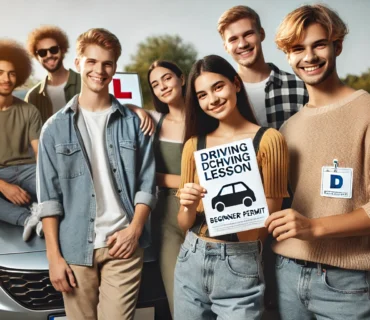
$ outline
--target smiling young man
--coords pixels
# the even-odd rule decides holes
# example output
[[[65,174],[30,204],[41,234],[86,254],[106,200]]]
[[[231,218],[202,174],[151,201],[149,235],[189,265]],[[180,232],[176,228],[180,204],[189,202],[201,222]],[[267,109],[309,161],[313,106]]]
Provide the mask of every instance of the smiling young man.
[[[279,27],[276,37],[277,46],[284,51],[294,71],[306,84],[310,99],[307,105],[285,123],[281,130],[287,142],[290,155],[290,182],[294,195],[292,209],[273,213],[266,222],[268,229],[277,240],[272,249],[279,255],[276,267],[278,286],[279,309],[283,320],[370,319],[370,252],[369,248],[370,240],[370,174],[370,95],[363,90],[356,91],[343,84],[338,76],[336,68],[336,59],[341,54],[344,38],[348,31],[346,25],[335,12],[323,5],[307,5],[299,8],[287,15]]]
[[[278,129],[287,119],[298,111],[308,100],[308,96],[303,83],[293,75],[280,70],[274,64],[265,62],[264,56],[262,48],[262,43],[265,38],[265,32],[261,25],[259,15],[252,9],[246,6],[239,5],[231,8],[222,14],[218,22],[218,30],[224,42],[224,48],[238,64],[238,72],[243,81],[251,105],[259,125],[272,127]]]
[[[63,61],[66,54],[69,48],[69,42],[67,36],[63,30],[55,26],[45,25],[34,30],[29,34],[27,44],[29,53],[37,59],[44,69],[48,72],[47,76],[27,93],[25,100],[38,108],[42,116],[43,123],[53,114],[65,106],[67,102],[80,92],[81,86],[81,80],[78,74],[71,69],[67,70],[64,66]]]
[[[11,95],[15,88],[23,85],[31,74],[32,69],[31,62],[26,50],[16,42],[9,40],[0,40],[0,126],[1,130],[0,139],[0,220],[15,225],[24,226],[23,239],[27,241],[39,221],[37,215],[37,205],[30,205],[36,201],[36,160],[38,148],[38,141],[42,124],[41,118],[37,108]]]
[[[51,281],[56,290],[63,292],[65,307],[68,319],[133,319],[141,275],[143,256],[143,247],[147,247],[149,240],[149,233],[146,223],[149,213],[155,204],[155,166],[150,137],[143,134],[140,130],[137,116],[108,93],[108,86],[116,70],[118,59],[121,53],[121,46],[116,36],[104,29],[90,29],[78,37],[76,67],[81,74],[82,86],[80,95],[75,97],[61,110],[47,121],[43,128],[40,140],[38,171],[38,195],[41,208],[40,212],[45,234]]]

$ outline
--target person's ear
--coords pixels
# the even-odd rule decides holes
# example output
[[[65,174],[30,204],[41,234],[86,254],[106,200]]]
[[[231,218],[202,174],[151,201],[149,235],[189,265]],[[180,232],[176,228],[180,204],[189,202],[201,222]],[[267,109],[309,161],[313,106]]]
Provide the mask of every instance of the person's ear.
[[[288,62],[290,66],[292,65],[289,52],[286,52],[285,55]]]
[[[241,88],[241,84],[240,81],[236,75],[234,79],[234,84],[236,88],[236,92],[240,92]]]
[[[75,65],[76,69],[78,72],[78,73],[82,72],[80,70],[80,59],[81,58],[77,57],[75,59]]]
[[[341,54],[343,47],[343,40],[337,40],[333,42],[335,53],[336,56],[339,56]]]
[[[265,32],[263,28],[261,27],[260,31],[259,31],[261,39],[261,42],[264,41],[265,37]]]
[[[223,38],[223,45],[224,49],[226,52],[226,53],[230,54],[230,51],[228,50],[227,43],[225,38]]]
[[[184,74],[181,74],[180,78],[181,82],[181,86],[184,86],[185,84],[185,78]]]

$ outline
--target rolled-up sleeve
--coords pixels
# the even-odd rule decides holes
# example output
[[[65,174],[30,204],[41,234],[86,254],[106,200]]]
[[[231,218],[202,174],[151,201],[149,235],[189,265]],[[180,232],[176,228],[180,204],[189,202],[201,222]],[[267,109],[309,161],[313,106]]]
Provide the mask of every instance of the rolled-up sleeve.
[[[155,178],[155,160],[153,150],[152,141],[151,137],[140,132],[138,139],[137,153],[138,158],[137,183],[137,187],[134,200],[134,205],[141,203],[147,205],[153,210],[155,207],[157,200],[155,194],[156,189]]]
[[[37,168],[37,194],[39,206],[39,213],[41,218],[52,216],[59,216],[63,215],[63,208],[61,200],[61,193],[59,180],[56,166],[57,162],[55,149],[54,146],[54,140],[48,130],[48,123],[42,129],[39,141]]]

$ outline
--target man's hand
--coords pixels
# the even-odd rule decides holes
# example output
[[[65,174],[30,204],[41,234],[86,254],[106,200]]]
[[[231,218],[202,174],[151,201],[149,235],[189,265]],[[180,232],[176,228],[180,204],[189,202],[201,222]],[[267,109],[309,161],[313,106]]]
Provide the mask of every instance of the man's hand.
[[[0,190],[3,195],[11,202],[14,204],[21,206],[22,205],[29,204],[31,200],[31,198],[29,194],[23,189],[19,186],[2,181]]]
[[[108,237],[107,245],[110,247],[109,254],[116,258],[121,258],[125,259],[130,258],[135,251],[138,246],[138,241],[140,237],[142,231],[137,229],[131,223],[128,227],[122,230],[115,232],[112,236]]]
[[[76,282],[75,278],[71,269],[63,257],[59,257],[49,261],[49,270],[50,280],[55,290],[62,292],[71,292],[76,286]]]
[[[280,211],[274,213],[269,216],[265,223],[266,228],[268,228],[268,232],[273,234],[277,241],[285,240],[291,238],[296,238],[302,240],[311,241],[316,238],[314,232],[315,230],[314,219],[309,219],[305,217],[296,211],[292,209],[288,209]]]
[[[136,108],[134,111],[138,116],[141,122],[140,123],[140,129],[143,131],[144,135],[150,134],[149,135],[150,137],[153,133],[155,128],[154,123],[151,117],[150,116],[144,109],[140,108]]]

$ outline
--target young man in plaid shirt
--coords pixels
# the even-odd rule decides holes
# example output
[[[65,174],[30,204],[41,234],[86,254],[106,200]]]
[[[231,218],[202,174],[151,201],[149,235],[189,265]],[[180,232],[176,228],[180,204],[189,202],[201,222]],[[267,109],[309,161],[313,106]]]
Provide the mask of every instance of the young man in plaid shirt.
[[[246,6],[239,5],[231,8],[222,14],[218,22],[218,30],[224,42],[225,49],[233,58],[238,64],[238,72],[242,79],[255,114],[258,121],[261,126],[267,126],[279,129],[282,124],[291,116],[297,112],[308,100],[308,94],[305,88],[304,83],[293,75],[280,70],[274,64],[265,62],[261,44],[265,37],[264,29],[261,26],[259,15],[252,9]]]

